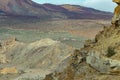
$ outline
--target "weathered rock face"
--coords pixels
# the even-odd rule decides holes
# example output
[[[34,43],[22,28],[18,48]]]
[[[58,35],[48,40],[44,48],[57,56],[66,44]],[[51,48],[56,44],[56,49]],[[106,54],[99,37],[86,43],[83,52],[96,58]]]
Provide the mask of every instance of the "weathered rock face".
[[[115,60],[108,58],[104,56],[99,52],[95,51],[90,51],[87,56],[86,59],[86,63],[89,64],[95,69],[101,73],[104,73],[113,74],[117,72],[120,72],[120,61],[119,60]]]
[[[84,50],[87,47],[88,50],[86,58],[86,63],[88,64],[95,69],[101,73],[110,74],[115,74],[113,73],[120,74],[120,56],[119,52],[120,52],[119,48],[120,46],[119,44],[120,40],[119,41],[120,36],[119,32],[120,20],[120,0],[114,0],[112,1],[118,4],[118,5],[115,9],[114,14],[114,18],[113,16],[112,23],[113,25],[109,27],[105,27],[104,30],[98,33],[95,38],[95,41],[88,46],[85,46]]]
[[[119,5],[115,8],[114,13],[114,15],[112,19],[112,24],[114,24],[116,26],[120,26],[120,0],[114,0],[112,1],[118,4]]]
[[[113,25],[112,25],[109,27],[104,27],[103,31],[100,32],[96,35],[95,40],[92,41],[92,40],[86,42],[85,47],[81,49],[74,53],[71,57],[70,65],[62,72],[53,73],[49,75],[48,74],[44,80],[119,80],[120,78],[120,43],[120,27],[119,29],[120,23],[120,0],[113,0],[114,3],[115,1],[118,5],[115,9],[114,16],[112,20]]]
[[[14,37],[10,38],[6,40],[1,42],[0,45],[0,63],[4,64],[9,62],[9,60],[7,58],[5,53],[3,53],[9,50],[9,49],[13,47],[16,43],[16,39],[17,38]]]
[[[113,2],[118,3],[120,3],[120,0],[113,0]]]
[[[102,73],[104,73],[108,72],[109,68],[109,64],[107,60],[105,60],[105,59],[102,55],[101,56],[99,52],[95,51],[91,51],[90,53],[89,51],[87,58],[86,59],[86,63],[91,65],[93,68]]]

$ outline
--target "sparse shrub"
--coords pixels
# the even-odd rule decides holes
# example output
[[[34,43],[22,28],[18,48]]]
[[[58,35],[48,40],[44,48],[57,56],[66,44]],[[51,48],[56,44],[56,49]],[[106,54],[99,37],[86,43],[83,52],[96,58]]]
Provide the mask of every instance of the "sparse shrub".
[[[84,46],[85,47],[89,47],[92,42],[93,41],[89,39],[85,41]]]
[[[107,50],[107,54],[106,55],[107,57],[111,57],[116,54],[116,53],[113,47],[109,46]]]

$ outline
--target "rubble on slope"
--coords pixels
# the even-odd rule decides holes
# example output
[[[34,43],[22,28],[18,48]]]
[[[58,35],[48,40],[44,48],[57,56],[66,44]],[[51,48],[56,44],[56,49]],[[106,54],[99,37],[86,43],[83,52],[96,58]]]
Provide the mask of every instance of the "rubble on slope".
[[[114,3],[115,1],[118,5],[115,10],[114,15],[112,21],[112,25],[109,27],[104,27],[104,29],[97,34],[94,40],[90,40],[86,41],[84,48],[80,49],[81,50],[77,50],[73,53],[75,54],[71,56],[70,62],[68,67],[61,72],[55,72],[48,75],[46,77],[44,80],[119,80],[120,78],[120,26],[120,18],[118,17],[120,14],[120,0],[113,0]]]
[[[11,42],[7,45],[6,46],[6,50],[3,49],[3,47],[0,51],[0,75],[4,74],[7,75],[11,74],[14,75],[19,75],[19,72],[21,75],[23,71],[23,75],[19,76],[18,78],[16,77],[17,80],[23,76],[24,78],[28,74],[32,75],[33,73],[37,75],[42,78],[46,76],[45,75],[50,73],[54,71],[55,70],[61,71],[62,70],[68,66],[67,64],[69,64],[70,57],[74,50],[74,48],[65,44],[60,42],[61,41],[55,41],[51,39],[42,39],[35,42],[29,43],[24,43],[17,41],[14,42],[14,40],[10,41]],[[41,73],[40,70],[43,70],[44,72],[45,73]],[[42,74],[42,75],[38,75],[40,74]],[[30,76],[33,77],[35,76]],[[8,41],[7,39],[6,41]],[[13,66],[15,67],[12,67]]]

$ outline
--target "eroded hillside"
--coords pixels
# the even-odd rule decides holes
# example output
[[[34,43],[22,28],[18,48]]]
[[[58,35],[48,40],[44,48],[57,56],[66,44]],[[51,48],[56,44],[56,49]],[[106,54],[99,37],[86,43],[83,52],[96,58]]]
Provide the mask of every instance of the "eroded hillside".
[[[9,39],[0,41],[0,80],[53,80],[119,80],[120,78],[120,47],[119,42],[120,44],[120,30],[118,22],[119,22],[118,18],[114,17],[115,21],[111,26],[106,27],[101,31],[97,34],[94,40],[87,40],[82,49],[78,50],[74,50],[74,48],[63,43],[61,43],[60,40],[73,41],[68,43],[76,44],[73,42],[77,42],[77,39],[72,36],[67,34],[67,36],[64,31],[64,30],[68,33],[75,35],[80,35],[81,36],[82,31],[87,32],[93,31],[96,30],[96,34],[97,30],[101,29],[101,22],[91,21],[82,20],[80,24],[78,19],[74,23],[74,20],[67,20],[62,21],[56,20],[51,23],[48,21],[44,23],[42,23],[43,21],[38,22],[40,23],[32,24],[27,24],[23,23],[24,26],[19,26],[15,27],[11,24],[13,29],[35,29],[35,30],[36,34],[32,34],[34,33],[28,31],[24,33],[23,30],[19,31],[15,30],[11,30],[11,27],[3,23],[4,27],[8,28],[10,29],[1,29],[2,36],[17,35],[18,37],[19,38],[14,38],[14,37]],[[16,14],[22,12],[16,11],[16,8],[20,8],[18,9],[23,12],[22,14],[24,14],[24,8],[19,5],[27,6],[25,5],[30,6],[32,2],[28,2],[32,0],[27,0],[27,1],[27,5],[25,0],[21,0],[20,3],[18,0],[8,0],[6,1],[10,1],[9,6],[13,11]],[[66,9],[69,11],[81,11],[81,7],[83,10],[85,7],[67,5],[63,5],[60,7],[55,5],[47,4],[43,4],[44,8],[52,10],[50,12],[62,7],[60,11],[64,9]],[[23,42],[20,41],[21,37],[20,34],[24,34],[22,38],[26,39],[28,38],[32,39],[33,38],[34,38],[39,35],[42,39],[46,34],[48,38],[48,34],[53,37],[53,33],[55,36],[55,38],[59,40],[59,41],[55,41],[51,39],[43,39],[39,40],[37,39],[39,38],[33,39],[38,41],[29,40],[31,41],[29,43]],[[62,31],[63,29],[62,37],[58,38],[58,35],[62,36],[56,32],[54,31]],[[42,31],[42,37],[36,30],[37,29],[41,29],[39,30],[44,31],[44,35]],[[34,9],[33,14],[35,11],[39,12],[38,8],[34,7]],[[98,16],[99,15],[97,14],[93,14],[99,17],[96,19],[103,18],[103,16]],[[43,24],[48,25],[45,27],[38,27],[38,25],[44,26],[41,24]],[[106,19],[110,18],[106,16],[106,13],[102,13],[102,14],[107,17],[104,19]],[[42,6],[34,3],[35,4],[41,8],[41,6],[43,11],[44,10]],[[11,5],[14,3],[19,3],[15,6]],[[97,11],[93,9],[92,8],[92,12],[94,13]],[[73,17],[72,14],[69,14],[71,19]],[[82,23],[86,23],[91,27],[85,26],[87,25]],[[58,15],[57,18],[59,17],[63,17],[62,15]],[[9,9],[4,9],[9,12]],[[81,16],[78,13],[77,17]],[[94,30],[89,29],[94,27]],[[26,36],[26,33],[29,34],[29,36]],[[48,32],[48,30],[52,31],[54,32]],[[58,24],[60,24],[60,27],[58,27]],[[88,32],[88,33],[90,38],[91,36]],[[22,3],[21,1],[25,2],[26,3]],[[54,27],[48,27],[52,26],[55,25]],[[32,38],[31,37],[30,35],[33,35]],[[81,17],[84,18],[84,15]],[[3,32],[6,31],[6,34]],[[45,10],[46,16],[47,14]],[[91,18],[93,19],[93,15]],[[3,22],[5,22],[4,20],[3,18]],[[64,25],[63,27],[63,23],[64,21]],[[77,43],[77,45],[81,45],[79,44]],[[28,8],[31,9],[31,7]],[[89,14],[88,11],[87,14]],[[8,24],[10,24],[9,21]],[[71,25],[74,24],[74,26]],[[63,35],[64,33],[65,37]],[[3,3],[6,4],[8,3]],[[6,20],[8,19],[7,17]],[[62,23],[62,28],[61,26]],[[57,29],[56,27],[57,24]],[[28,26],[27,28],[25,27]],[[81,28],[79,27],[82,26]]]
[[[28,44],[16,41],[16,39],[15,38],[11,38],[7,40],[2,42],[1,44],[0,53],[0,75],[1,75],[0,80],[6,80],[11,79],[11,80],[15,79],[16,80],[22,78],[26,75],[27,75],[31,73],[31,76],[33,73],[37,75],[36,76],[45,77],[45,75],[53,71],[58,67],[61,66],[61,69],[63,69],[68,65],[62,65],[68,63],[69,58],[70,56],[73,52],[74,48],[73,48],[62,43],[58,41],[56,41],[49,39],[43,39],[39,41],[33,42]],[[7,78],[4,78],[4,75],[1,74],[7,74],[6,75],[13,74]],[[16,75],[16,77],[11,77],[12,75]],[[40,71],[44,71],[44,73],[40,73],[42,72]],[[20,76],[17,78],[18,74]],[[34,78],[35,75],[33,75]],[[42,74],[42,76],[40,75]],[[25,75],[22,75],[23,74]]]
[[[71,55],[71,58],[69,62],[69,66],[63,71],[58,71],[50,74],[46,76],[47,77],[43,80],[119,80],[120,78],[120,44],[119,46],[120,40],[120,27],[119,22],[120,20],[118,16],[120,15],[120,14],[115,14],[112,20],[112,25],[110,27],[106,26],[105,25],[104,29],[97,34],[94,40],[87,40],[83,48],[79,50],[75,50],[73,55]],[[112,0],[118,4],[118,6],[115,8],[119,9],[119,2],[120,4],[119,0]],[[116,11],[116,9],[114,13],[118,13]]]

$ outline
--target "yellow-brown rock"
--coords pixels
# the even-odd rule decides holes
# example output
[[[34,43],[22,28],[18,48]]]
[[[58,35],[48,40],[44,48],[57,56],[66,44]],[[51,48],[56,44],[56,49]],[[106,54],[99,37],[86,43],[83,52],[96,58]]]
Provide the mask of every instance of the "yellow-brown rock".
[[[120,26],[120,0],[114,0],[112,1],[118,4],[119,5],[115,8],[114,13],[114,15],[112,19],[112,24],[114,24],[116,26]]]
[[[10,67],[12,68],[4,68],[0,70],[0,74],[14,74],[18,73],[17,69],[14,67]]]
[[[6,40],[2,43],[2,46],[7,46],[11,44],[15,43],[16,39],[15,37],[12,37]]]
[[[1,47],[3,51],[6,51],[6,49],[11,48],[13,45],[14,47],[14,45],[16,42],[16,38],[14,37],[12,37],[6,40],[1,43]]]
[[[118,5],[115,9],[114,11],[114,15],[112,19],[112,24],[118,25],[118,22],[120,18],[120,6]]]
[[[113,2],[118,3],[120,3],[120,0],[113,0]]]

